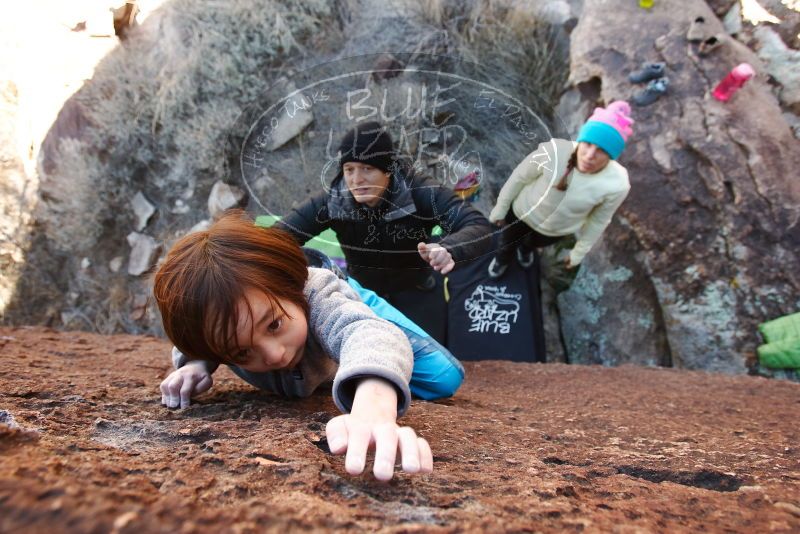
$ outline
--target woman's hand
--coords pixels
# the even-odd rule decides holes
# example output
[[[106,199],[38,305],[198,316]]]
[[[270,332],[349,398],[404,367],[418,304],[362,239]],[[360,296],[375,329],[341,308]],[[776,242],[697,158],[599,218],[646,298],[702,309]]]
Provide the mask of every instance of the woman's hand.
[[[366,466],[367,451],[371,448],[375,449],[373,472],[377,479],[387,481],[393,476],[398,447],[401,455],[402,469],[408,473],[430,473],[433,469],[433,461],[431,449],[426,440],[417,436],[412,428],[398,426],[396,422],[397,406],[397,394],[393,386],[384,380],[376,378],[369,378],[361,381],[357,388],[351,413],[333,418],[328,423],[326,429],[328,443],[332,453],[341,454],[346,452],[345,467],[350,475],[360,475]]]
[[[418,245],[418,251],[423,260],[429,263],[435,271],[439,271],[444,275],[449,273],[454,268],[455,263],[449,251],[445,248],[438,244],[434,243],[427,244],[421,241]]]
[[[505,226],[506,222],[505,220],[508,214],[508,210],[504,211],[495,206],[491,211],[488,217],[489,222],[499,227]]]
[[[209,390],[213,384],[213,380],[204,361],[196,360],[187,363],[180,368],[174,371],[163,380],[160,386],[162,397],[161,403],[170,408],[187,408],[191,403],[191,397]]]

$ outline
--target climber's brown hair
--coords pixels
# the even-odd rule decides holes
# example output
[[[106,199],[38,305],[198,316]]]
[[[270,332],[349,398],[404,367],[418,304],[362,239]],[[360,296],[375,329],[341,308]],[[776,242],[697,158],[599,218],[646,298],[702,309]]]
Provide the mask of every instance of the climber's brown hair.
[[[197,231],[184,236],[173,245],[154,277],[154,296],[161,313],[164,330],[174,345],[189,358],[236,364],[232,357],[239,352],[236,339],[236,327],[239,321],[237,304],[248,288],[257,289],[265,294],[274,310],[286,311],[280,306],[279,299],[285,299],[300,307],[308,317],[308,304],[303,292],[308,273],[306,259],[296,241],[288,234],[280,230],[255,226],[253,220],[238,210],[224,216],[204,231]]]
[[[576,148],[573,152],[569,160],[565,171],[555,188],[561,191],[566,191],[568,186],[567,179],[569,175],[577,166],[578,152]]]

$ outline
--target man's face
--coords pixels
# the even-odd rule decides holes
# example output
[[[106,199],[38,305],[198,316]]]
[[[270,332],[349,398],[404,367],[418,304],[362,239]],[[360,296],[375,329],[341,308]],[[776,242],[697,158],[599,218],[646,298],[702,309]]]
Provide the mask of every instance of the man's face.
[[[348,188],[357,203],[365,205],[369,207],[375,207],[380,201],[390,182],[390,174],[378,168],[365,163],[355,162],[347,162],[342,167],[344,178]]]

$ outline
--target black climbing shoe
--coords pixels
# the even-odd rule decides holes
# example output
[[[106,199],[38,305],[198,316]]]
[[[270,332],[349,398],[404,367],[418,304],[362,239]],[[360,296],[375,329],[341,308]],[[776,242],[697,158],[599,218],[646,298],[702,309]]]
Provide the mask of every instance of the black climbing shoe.
[[[643,83],[655,79],[663,77],[665,70],[665,63],[661,62],[648,62],[643,64],[642,68],[638,71],[631,73],[628,78],[631,83]]]
[[[637,106],[647,106],[653,103],[667,91],[669,84],[669,80],[666,76],[658,79],[650,81],[645,88],[645,89],[635,94],[632,99]]]

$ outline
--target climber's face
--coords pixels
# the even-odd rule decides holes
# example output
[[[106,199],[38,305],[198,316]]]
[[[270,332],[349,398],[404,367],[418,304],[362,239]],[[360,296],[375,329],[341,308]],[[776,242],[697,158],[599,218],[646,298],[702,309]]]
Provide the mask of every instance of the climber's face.
[[[307,321],[303,309],[286,299],[278,299],[279,306],[274,306],[262,291],[255,289],[247,289],[237,304],[236,346],[238,351],[228,357],[239,367],[251,372],[265,372],[284,369],[290,369],[296,366],[302,358],[308,333]]]
[[[584,142],[578,143],[577,158],[577,166],[579,171],[586,174],[594,174],[604,169],[610,160],[609,155],[603,150],[595,144]]]

